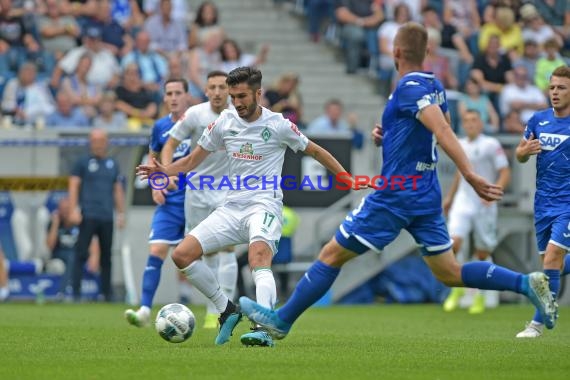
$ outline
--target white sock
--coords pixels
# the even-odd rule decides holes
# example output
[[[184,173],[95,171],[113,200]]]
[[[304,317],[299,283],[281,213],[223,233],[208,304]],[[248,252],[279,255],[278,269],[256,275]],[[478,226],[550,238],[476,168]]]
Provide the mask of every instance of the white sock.
[[[223,291],[228,297],[231,301],[235,298],[236,284],[237,286],[238,269],[237,260],[234,252],[227,252],[223,251],[218,253],[219,261],[217,276],[218,277],[218,281]]]
[[[180,270],[194,287],[203,293],[215,306],[218,313],[222,313],[225,310],[229,300],[227,296],[222,291],[215,276],[206,264],[201,260],[196,260],[188,266]]]
[[[138,311],[138,314],[148,316],[150,316],[151,311],[149,307],[147,306],[141,306]]]
[[[219,256],[216,252],[211,254],[203,254],[202,259],[206,264],[213,274],[217,276],[219,268]],[[218,312],[216,307],[210,300],[206,300],[206,309],[207,314],[217,314]],[[223,287],[220,285],[223,292]],[[219,276],[218,281],[219,283]]]
[[[262,306],[272,309],[275,305],[276,301],[276,284],[271,269],[267,268],[260,269],[254,270],[253,269],[252,274],[256,288],[256,302]]]
[[[6,285],[6,287],[1,287],[0,290],[0,301],[4,301],[9,295],[9,289]]]

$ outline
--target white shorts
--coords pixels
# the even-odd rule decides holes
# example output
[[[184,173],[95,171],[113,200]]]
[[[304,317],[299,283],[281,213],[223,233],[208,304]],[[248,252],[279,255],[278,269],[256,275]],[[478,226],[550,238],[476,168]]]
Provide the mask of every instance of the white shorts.
[[[240,244],[250,244],[257,241],[263,241],[267,243],[275,256],[281,235],[282,223],[282,210],[276,207],[272,207],[260,204],[255,204],[247,208],[243,208],[237,205],[226,205],[217,208],[204,220],[188,233],[195,237],[201,245],[204,254],[215,252],[225,247]]]
[[[228,191],[204,190],[187,190],[185,194],[184,210],[186,225],[185,235],[194,228],[216,209],[224,203]]]
[[[452,207],[449,214],[448,225],[449,233],[451,237],[458,237],[464,240],[468,239],[471,231],[473,231],[475,249],[485,250],[490,252],[494,250],[498,244],[497,239],[497,227],[498,211],[496,205],[492,204],[491,206],[482,206],[475,210],[470,210],[460,207]]]

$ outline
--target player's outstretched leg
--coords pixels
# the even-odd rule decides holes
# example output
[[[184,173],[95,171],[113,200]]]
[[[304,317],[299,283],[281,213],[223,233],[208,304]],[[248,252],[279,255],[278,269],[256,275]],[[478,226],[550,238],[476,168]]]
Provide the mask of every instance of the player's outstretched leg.
[[[489,290],[509,290],[526,295],[529,299],[540,312],[547,328],[551,329],[555,326],[558,305],[556,303],[550,290],[547,275],[541,272],[535,272],[525,275],[512,271],[500,266],[486,262],[470,262],[462,266],[461,271],[462,282],[468,287]]]
[[[540,311],[536,308],[535,314],[531,322],[527,323],[524,330],[523,330],[516,335],[517,338],[536,338],[541,336],[543,332],[544,326],[544,322]],[[560,280],[556,281],[556,273],[554,273],[554,277],[550,272],[545,271],[546,274],[549,275],[549,285],[552,292],[559,288],[559,281]],[[560,277],[566,275],[570,273],[570,255],[567,253],[564,259],[563,269],[560,274]]]

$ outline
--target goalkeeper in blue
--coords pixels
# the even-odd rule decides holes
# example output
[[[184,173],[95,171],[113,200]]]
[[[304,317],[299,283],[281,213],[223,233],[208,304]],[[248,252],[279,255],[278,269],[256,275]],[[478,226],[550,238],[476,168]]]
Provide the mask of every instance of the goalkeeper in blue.
[[[503,191],[501,187],[490,183],[475,173],[450,126],[450,118],[444,87],[433,75],[422,71],[422,64],[426,54],[427,32],[422,25],[411,22],[400,27],[394,40],[393,55],[400,79],[395,90],[388,99],[382,118],[382,127],[377,126],[373,132],[376,141],[382,139],[383,153],[382,178],[416,178],[415,187],[405,183],[399,186],[390,186],[390,190],[377,190],[365,197],[360,205],[348,214],[334,236],[322,249],[317,260],[301,279],[291,297],[281,308],[274,310],[263,307],[246,297],[240,297],[241,312],[263,327],[276,339],[284,338],[300,315],[327,292],[337,277],[343,264],[369,250],[379,252],[397,237],[402,229],[407,230],[421,247],[424,259],[437,279],[448,286],[511,291],[526,295],[539,311],[543,319],[552,327],[557,309],[549,288],[547,276],[542,271],[524,275],[485,261],[468,262],[462,266],[456,261],[442,211],[442,197],[436,169],[438,158],[436,142],[455,163],[459,171],[482,199],[494,202],[502,197]]]
[[[535,113],[528,122],[522,139],[516,150],[517,160],[522,163],[527,162],[531,156],[536,155],[536,188],[534,206],[535,231],[538,248],[543,264],[544,273],[548,276],[550,289],[555,300],[560,286],[560,276],[570,273],[570,255],[566,255],[570,249],[570,100],[570,67],[562,66],[554,70],[550,79],[549,96],[552,107]],[[553,322],[544,318],[538,308],[532,320],[525,329],[517,334],[516,338],[536,338],[542,335],[544,327],[551,328]]]

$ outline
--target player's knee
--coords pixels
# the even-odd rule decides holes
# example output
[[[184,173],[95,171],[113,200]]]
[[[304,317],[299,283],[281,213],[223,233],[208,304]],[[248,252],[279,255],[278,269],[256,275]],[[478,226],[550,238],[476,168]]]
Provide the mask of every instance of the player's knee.
[[[164,260],[168,254],[169,246],[160,244],[161,245],[155,244],[151,244],[150,247],[150,255],[158,257]]]
[[[331,266],[336,267],[340,267],[345,263],[356,256],[355,254],[345,249],[341,246],[332,238],[322,249],[319,255],[318,259],[324,263]]]
[[[186,267],[196,260],[200,258],[201,254],[197,249],[180,244],[174,250],[172,254],[172,258],[174,262],[178,268],[184,268]]]
[[[262,244],[258,244],[252,243],[250,246],[248,253],[248,258],[249,264],[251,268],[262,267],[268,267],[271,265],[272,257],[272,253],[269,247]]]

